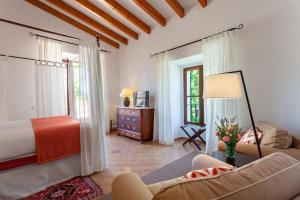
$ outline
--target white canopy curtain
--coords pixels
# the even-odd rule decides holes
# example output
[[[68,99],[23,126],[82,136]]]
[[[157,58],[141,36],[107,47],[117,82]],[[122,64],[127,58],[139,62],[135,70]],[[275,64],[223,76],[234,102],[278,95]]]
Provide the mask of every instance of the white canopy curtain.
[[[240,69],[234,64],[233,43],[234,32],[233,31],[229,32],[226,32],[216,36],[211,37],[203,41],[203,53],[204,77],[211,74],[216,74],[230,71],[234,71]],[[205,99],[205,118],[207,130],[206,133],[206,153],[209,154],[217,150],[217,145],[218,139],[215,133],[215,123],[217,119],[217,116],[222,117],[234,117],[237,113],[238,104],[237,100]]]
[[[172,122],[171,115],[172,117],[171,102],[170,90],[171,78],[171,73],[170,66],[171,68],[169,52],[165,52],[158,55],[157,65],[156,66],[157,88],[157,92],[155,104],[156,109],[155,116],[155,131],[154,140],[158,140],[160,144],[170,145],[174,143],[174,139],[172,127]]]
[[[70,115],[74,117],[76,117],[76,112],[80,109],[80,105],[78,100],[78,94],[74,93],[78,92],[79,86],[79,67],[78,69],[79,64],[78,62],[73,60],[74,61],[69,61],[68,74],[68,93],[69,97]],[[103,76],[102,82],[103,82],[104,103],[105,115],[105,125],[106,133],[109,133],[110,123],[109,107],[108,98],[108,87],[109,89],[108,81],[107,76],[108,78],[108,72],[106,67],[106,54],[102,52],[100,52],[100,58],[101,68]]]
[[[35,79],[36,95],[37,117],[43,117],[59,115],[63,115],[67,114],[67,68],[63,66],[48,62],[36,62],[35,67]],[[61,43],[55,41],[42,38],[38,38],[39,60],[45,60],[55,62],[62,62],[62,47]]]
[[[76,117],[80,120],[81,126],[81,171],[82,175],[87,175],[101,171],[106,167],[106,155],[105,132],[105,115],[103,89],[103,72],[100,59],[98,47],[95,44],[80,40],[79,49],[79,94],[76,107],[78,108],[76,112]]]

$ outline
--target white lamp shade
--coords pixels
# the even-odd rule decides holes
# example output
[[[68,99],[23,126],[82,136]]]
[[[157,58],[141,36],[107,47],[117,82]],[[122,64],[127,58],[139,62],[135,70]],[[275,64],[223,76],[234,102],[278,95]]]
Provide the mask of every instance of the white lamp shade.
[[[242,86],[240,73],[230,73],[226,74],[219,74],[206,76],[204,82],[204,89],[203,98],[215,98],[234,99],[238,99],[242,98]]]
[[[125,88],[121,91],[120,96],[120,97],[125,98],[125,97],[129,97],[133,96],[133,91],[129,88]]]

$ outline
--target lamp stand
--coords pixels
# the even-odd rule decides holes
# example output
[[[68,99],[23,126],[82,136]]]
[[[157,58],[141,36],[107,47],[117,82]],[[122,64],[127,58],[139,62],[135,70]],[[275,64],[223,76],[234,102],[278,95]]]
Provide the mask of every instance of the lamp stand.
[[[130,101],[129,97],[126,96],[124,99],[123,103],[125,107],[129,107],[130,103]]]
[[[260,158],[262,158],[262,155],[259,142],[256,128],[252,112],[249,99],[246,86],[242,70],[239,70],[237,71],[226,72],[222,74],[235,73],[240,73],[242,81],[243,87],[245,93],[246,101],[247,99],[247,104],[251,120],[253,130],[255,134],[255,138],[257,147],[259,154]]]

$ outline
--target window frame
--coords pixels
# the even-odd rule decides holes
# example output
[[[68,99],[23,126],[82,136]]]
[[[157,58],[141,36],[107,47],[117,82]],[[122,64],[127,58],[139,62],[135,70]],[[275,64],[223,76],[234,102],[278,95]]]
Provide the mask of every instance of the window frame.
[[[197,66],[187,67],[183,69],[183,83],[184,91],[183,89],[184,107],[184,125],[191,124],[203,126],[205,125],[204,120],[204,108],[203,89],[204,78],[203,73],[203,65],[199,65]],[[188,122],[187,119],[187,98],[190,97],[199,97],[199,107],[200,111],[199,116],[200,114],[200,119],[199,123]],[[187,93],[187,74],[189,71],[193,71],[194,70],[199,70],[199,96],[188,96]]]

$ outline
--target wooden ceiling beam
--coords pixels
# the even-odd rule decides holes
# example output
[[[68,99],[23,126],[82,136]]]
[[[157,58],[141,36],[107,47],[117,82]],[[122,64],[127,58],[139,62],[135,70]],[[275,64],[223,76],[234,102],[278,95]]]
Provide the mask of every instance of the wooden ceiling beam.
[[[183,18],[185,16],[184,9],[179,3],[177,0],[165,0],[168,5],[176,12],[179,17]]]
[[[25,0],[29,3],[33,5],[62,20],[85,32],[95,37],[99,37],[99,39],[108,44],[116,48],[119,48],[119,44],[118,43],[103,35],[86,26],[67,16],[62,13],[43,3],[38,0]]]
[[[149,26],[133,14],[123,6],[120,4],[115,0],[104,0],[107,4],[111,6],[113,10],[115,10],[118,14],[127,19],[127,20],[135,25],[146,33],[149,34],[151,33],[151,29],[150,26]]]
[[[166,25],[166,21],[165,17],[164,17],[152,6],[145,0],[133,0],[133,2],[143,10],[156,21],[162,26],[164,27]]]
[[[88,24],[102,32],[113,38],[126,45],[128,44],[128,40],[122,36],[118,34],[110,29],[99,23],[95,20],[84,14],[78,10],[67,4],[61,0],[46,0],[49,2],[59,8],[63,10],[73,16]]]
[[[138,33],[137,33],[122,23],[117,20],[113,17],[108,14],[100,8],[93,4],[87,0],[76,0],[76,1],[89,10],[96,14],[100,17],[104,19],[117,28],[126,34],[137,40],[138,38]]]
[[[204,8],[207,6],[207,0],[198,0],[199,4]]]

